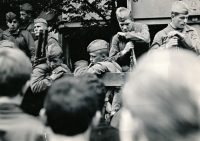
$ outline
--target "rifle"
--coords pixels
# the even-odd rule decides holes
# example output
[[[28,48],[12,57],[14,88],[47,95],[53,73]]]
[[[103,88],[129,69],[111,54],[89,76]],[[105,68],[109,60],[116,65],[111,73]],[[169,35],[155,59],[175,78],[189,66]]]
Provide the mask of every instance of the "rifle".
[[[46,62],[46,47],[48,34],[48,30],[45,30],[44,45],[43,42],[43,30],[41,30],[39,31],[38,44],[36,50],[35,59],[33,64],[33,68],[39,64]],[[41,52],[42,50],[43,52],[43,53]]]
[[[133,66],[137,66],[137,63],[135,55],[134,48],[132,48],[131,50],[130,63],[130,71],[132,71]],[[134,47],[134,43],[131,41],[129,41],[132,45]]]

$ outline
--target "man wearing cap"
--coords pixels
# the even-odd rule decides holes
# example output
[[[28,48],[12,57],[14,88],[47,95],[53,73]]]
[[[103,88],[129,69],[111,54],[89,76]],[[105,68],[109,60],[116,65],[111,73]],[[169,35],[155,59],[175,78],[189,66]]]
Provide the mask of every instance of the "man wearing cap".
[[[130,61],[131,51],[134,46],[135,53],[135,57],[137,58],[141,56],[144,52],[148,51],[149,48],[150,38],[149,30],[147,25],[139,23],[136,23],[131,20],[131,11],[128,9],[123,7],[119,7],[116,11],[116,16],[120,27],[122,31],[123,32],[119,32],[113,37],[112,42],[112,44],[109,56],[121,66],[123,71],[128,71],[130,67]]]
[[[108,56],[108,51],[109,43],[106,42],[106,41],[99,39],[92,41],[87,48],[88,53],[89,51],[90,57],[90,65],[86,67],[84,64],[83,67],[77,67],[74,72],[76,76],[77,75],[82,75],[85,73],[90,73],[98,75],[100,75],[106,72],[121,72],[122,70],[120,66],[115,62],[110,60]],[[109,112],[112,117],[115,113],[115,112],[119,110],[121,106],[121,101],[120,97],[119,88],[107,88],[108,91],[105,98],[108,110],[106,111]],[[112,103],[112,105],[111,109],[108,108],[110,103]],[[113,97],[113,101],[112,99],[111,97]]]
[[[58,44],[52,44],[48,46],[47,47],[46,53],[47,59],[47,63],[38,64],[38,65],[33,68],[31,83],[31,88],[34,94],[35,93],[39,93],[45,91],[50,85],[51,87],[52,82],[59,78],[64,74],[62,73],[70,73],[70,71],[67,65],[63,64],[63,52],[61,48]]]
[[[182,48],[196,52],[198,54],[200,54],[200,41],[196,30],[192,27],[188,25],[187,24],[189,9],[185,2],[181,1],[177,1],[172,4],[171,17],[171,23],[169,23],[167,27],[157,33],[154,38],[153,42],[151,46],[151,51],[158,49],[173,49],[171,48],[177,49]]]
[[[34,31],[34,19],[32,17],[32,12],[33,10],[32,5],[28,4],[30,3],[27,3],[23,4],[20,8],[20,18],[23,24],[23,29],[28,30],[32,35],[35,40]]]
[[[29,58],[32,61],[34,59],[35,53],[35,49],[33,37],[31,35],[28,31],[19,29],[19,21],[17,15],[12,12],[8,12],[6,15],[6,20],[8,28],[8,29],[3,32],[3,40],[9,40],[13,42],[17,48],[21,49]]]
[[[38,18],[34,20],[34,32],[37,39],[39,37],[39,33],[41,29],[43,32],[47,29],[48,29],[48,25],[46,20],[42,18]],[[54,44],[59,44],[58,40],[53,36],[52,37],[49,33],[47,39],[47,45]],[[38,40],[35,41],[35,45],[37,48],[38,42]]]

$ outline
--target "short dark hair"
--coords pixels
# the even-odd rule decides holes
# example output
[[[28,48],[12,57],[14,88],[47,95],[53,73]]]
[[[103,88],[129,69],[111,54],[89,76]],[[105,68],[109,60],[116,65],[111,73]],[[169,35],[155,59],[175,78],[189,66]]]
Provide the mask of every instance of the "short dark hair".
[[[54,132],[55,133],[70,136],[76,135],[82,133],[83,133],[87,130],[91,123],[92,119],[97,111],[98,109],[98,102],[96,102],[98,99],[93,89],[89,89],[92,88],[85,82],[78,78],[73,78],[65,77],[58,80],[52,85],[48,91],[46,98],[45,99],[44,106],[45,110],[46,108],[47,122]]]
[[[103,109],[106,92],[106,90],[105,86],[101,80],[94,74],[87,73],[81,76],[78,76],[80,80],[81,79],[84,83],[85,81],[89,87],[92,87],[89,89],[93,89],[96,93],[98,98],[98,110],[102,111],[101,110]]]
[[[4,96],[13,97],[20,93],[22,89],[22,88],[30,78],[31,72],[31,64],[28,58],[22,51],[18,49],[8,48],[0,48],[0,90],[0,96]]]

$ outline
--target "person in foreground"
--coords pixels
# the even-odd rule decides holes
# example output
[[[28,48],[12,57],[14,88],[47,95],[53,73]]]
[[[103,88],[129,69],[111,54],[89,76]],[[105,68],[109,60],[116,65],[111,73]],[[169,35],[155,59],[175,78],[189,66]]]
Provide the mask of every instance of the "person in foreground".
[[[64,140],[75,141],[89,141],[91,130],[99,124],[101,113],[98,109],[98,97],[94,89],[89,85],[85,83],[80,79],[75,77],[71,78],[63,77],[52,84],[52,85],[48,91],[44,104],[44,108],[41,112],[41,116],[45,119],[47,123],[54,133],[47,133],[47,137],[49,141],[55,141],[59,140],[60,141]]]
[[[169,23],[167,27],[157,33],[154,38],[153,42],[151,46],[150,52],[154,51],[158,49],[177,49],[182,48],[193,51],[199,55],[200,53],[200,40],[197,31],[192,27],[188,25],[187,24],[189,13],[189,9],[185,2],[181,1],[177,1],[172,4],[171,15],[171,23]]]
[[[45,129],[44,125],[38,119],[23,112],[23,111],[20,107],[24,94],[29,85],[29,81],[31,74],[31,64],[27,56],[23,52],[18,49],[10,48],[6,47],[4,48],[0,48],[0,104],[0,140],[5,141],[40,141],[45,140],[43,136]]]
[[[200,76],[200,63],[195,53],[184,50],[174,51],[176,50],[165,50],[163,51],[158,51],[148,55],[143,56],[139,61],[137,68],[130,74],[126,83],[123,89],[123,102],[125,106],[125,110],[122,110],[120,126],[120,136],[122,141],[136,141],[134,140],[143,141],[198,141],[200,138],[200,117],[199,112]]]

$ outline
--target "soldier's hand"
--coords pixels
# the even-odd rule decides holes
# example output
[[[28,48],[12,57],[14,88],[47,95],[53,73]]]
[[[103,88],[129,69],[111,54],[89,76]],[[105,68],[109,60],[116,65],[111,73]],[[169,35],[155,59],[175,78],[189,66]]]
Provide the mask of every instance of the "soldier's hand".
[[[54,73],[58,73],[62,72],[65,73],[69,73],[67,72],[69,71],[64,68],[60,66],[56,68],[51,72]]]
[[[125,34],[124,32],[118,32],[118,34],[117,32],[118,36],[123,36],[124,38]]]
[[[130,40],[126,45],[123,51],[122,52],[123,55],[130,51],[132,49],[134,49],[134,45]]]
[[[53,81],[59,78],[63,75],[63,72],[58,72],[60,73],[52,73],[52,75],[50,77]]]
[[[167,36],[169,37],[167,38],[171,38],[175,36],[180,37],[178,38],[182,39],[184,38],[184,34],[181,33],[177,31],[170,31]]]
[[[166,45],[166,48],[172,48],[177,46],[178,44],[178,38],[175,36],[171,38],[170,37]]]

